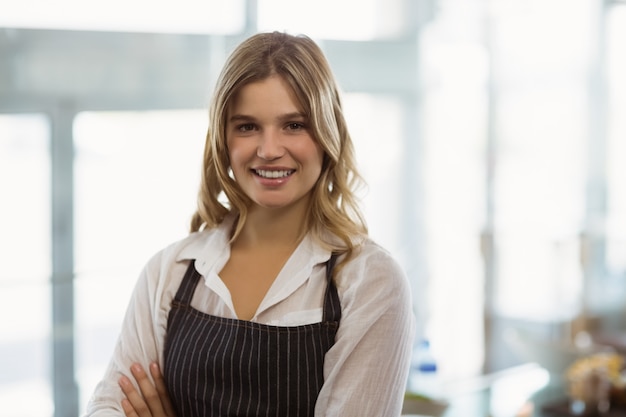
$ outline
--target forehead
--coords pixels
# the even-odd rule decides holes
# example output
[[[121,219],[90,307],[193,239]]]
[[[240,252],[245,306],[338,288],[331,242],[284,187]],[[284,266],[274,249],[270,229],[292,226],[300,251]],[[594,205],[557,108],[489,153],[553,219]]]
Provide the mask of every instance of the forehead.
[[[283,111],[304,113],[298,98],[290,84],[283,78],[277,75],[273,75],[265,79],[248,83],[240,87],[230,100],[228,107],[228,112],[230,116],[234,113],[247,112]]]

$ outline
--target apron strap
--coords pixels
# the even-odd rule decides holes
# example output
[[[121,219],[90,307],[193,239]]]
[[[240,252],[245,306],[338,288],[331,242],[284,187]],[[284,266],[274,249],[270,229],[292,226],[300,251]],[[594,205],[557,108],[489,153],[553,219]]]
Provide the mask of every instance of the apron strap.
[[[339,323],[341,316],[341,306],[336,286],[333,279],[333,272],[336,261],[339,255],[337,253],[333,253],[327,262],[326,267],[326,275],[327,285],[324,299],[323,316],[322,321],[326,322],[330,321]]]
[[[198,283],[201,276],[195,269],[195,259],[191,259],[188,267],[181,283],[179,287],[175,296],[174,300],[180,304],[187,306],[189,306]]]

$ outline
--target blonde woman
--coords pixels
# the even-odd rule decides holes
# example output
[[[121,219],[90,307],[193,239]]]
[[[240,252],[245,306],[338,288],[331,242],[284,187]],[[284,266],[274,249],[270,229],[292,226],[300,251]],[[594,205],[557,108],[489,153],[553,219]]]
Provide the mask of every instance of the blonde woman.
[[[221,416],[399,416],[407,378],[414,327],[409,285],[403,271],[389,254],[369,238],[353,190],[360,180],[356,167],[352,142],[343,116],[339,93],[329,66],[320,48],[310,38],[275,32],[254,35],[238,46],[228,59],[219,78],[211,105],[198,208],[192,219],[190,236],[158,252],[147,264],[137,283],[113,358],[88,407],[87,416],[163,417]]]

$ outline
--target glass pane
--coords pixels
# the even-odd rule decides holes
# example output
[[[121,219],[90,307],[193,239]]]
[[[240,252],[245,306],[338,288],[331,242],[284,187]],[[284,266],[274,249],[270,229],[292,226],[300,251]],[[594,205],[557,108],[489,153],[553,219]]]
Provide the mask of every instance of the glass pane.
[[[186,111],[116,112],[82,113],[75,118],[74,131],[76,153],[75,170],[75,209],[77,364],[78,380],[81,391],[81,410],[85,407],[87,401],[110,359],[130,294],[142,267],[154,253],[188,233],[188,224],[195,207],[207,121],[206,110]]]
[[[392,98],[353,93],[345,95],[344,102],[345,115],[349,130],[354,143],[358,166],[366,182],[366,188],[359,191],[362,199],[361,206],[372,236],[378,242],[397,256],[401,253],[402,246],[400,241],[401,221],[390,221],[390,219],[399,219],[403,211],[396,202],[400,201],[402,182],[401,176],[402,168],[398,162],[402,159],[403,137],[401,116],[402,112],[401,103]],[[384,137],[384,146],[380,145]]]
[[[327,0],[310,1],[306,0],[258,0],[258,28],[262,31],[285,30],[294,34],[303,33],[314,38],[350,40],[368,40],[401,36],[407,23],[405,5],[405,1],[391,0],[345,0],[341,1]],[[355,10],[358,10],[358,18],[355,18]]]
[[[496,309],[502,315],[543,320],[566,320],[577,314],[581,283],[579,232],[582,223],[585,200],[584,157],[584,117],[587,109],[581,105],[584,90],[575,86],[559,91],[509,91],[502,103],[503,126],[497,159],[496,184],[494,200],[496,213],[497,281]]]
[[[521,11],[517,8],[501,8],[493,31],[497,90],[496,108],[497,134],[494,194],[496,262],[496,312],[504,316],[546,321],[571,319],[578,312],[582,281],[580,263],[579,234],[584,221],[588,128],[588,81],[586,75],[588,50],[580,47],[586,37],[590,35],[588,2],[584,1],[557,1],[551,8]],[[568,8],[568,19],[563,20],[559,4]],[[559,31],[554,31],[554,21],[559,21]]]
[[[179,0],[175,2],[142,0],[109,0],[105,2],[97,2],[77,0],[60,0],[53,2],[37,0],[21,0],[3,8],[0,18],[0,27],[112,31],[180,33],[229,34],[239,33],[243,30],[245,19],[245,0]]]
[[[49,121],[45,116],[37,114],[21,114],[17,115],[0,115],[0,193],[2,197],[0,208],[0,251],[3,255],[0,273],[0,318],[0,355],[0,400],[3,415],[22,416],[50,416],[53,410],[50,377],[51,367],[50,356],[51,310],[49,281],[51,273],[50,244],[50,188]]]
[[[608,45],[607,50],[607,63],[609,102],[608,122],[607,171],[607,196],[608,200],[606,229],[607,233],[607,277],[610,282],[606,282],[607,295],[623,310],[623,302],[626,289],[625,281],[626,275],[626,120],[626,76],[626,57],[623,52],[626,47],[626,5],[612,7],[609,16],[607,30]]]
[[[451,4],[423,33],[420,45],[423,92],[423,132],[424,140],[422,161],[425,193],[422,204],[425,209],[427,281],[419,284],[420,291],[428,293],[425,335],[431,341],[434,353],[438,356],[441,375],[445,380],[477,374],[481,370],[483,355],[483,265],[480,249],[480,237],[485,215],[485,160],[487,116],[487,97],[485,88],[488,71],[486,53],[469,27],[461,28],[455,24],[458,9]],[[463,340],[463,348],[459,350],[459,340]]]
[[[26,115],[0,115],[0,188],[2,195],[0,222],[0,253],[12,254],[3,258],[3,267],[0,273],[0,284],[22,284],[27,281],[39,283],[46,282],[49,278],[51,269],[50,248],[50,157],[48,148],[49,136],[49,122],[45,116],[28,114]]]

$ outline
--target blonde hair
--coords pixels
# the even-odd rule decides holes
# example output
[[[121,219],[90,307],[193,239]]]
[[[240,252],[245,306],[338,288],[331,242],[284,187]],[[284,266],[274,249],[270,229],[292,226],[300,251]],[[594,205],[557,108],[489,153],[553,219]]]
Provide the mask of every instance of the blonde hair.
[[[292,88],[309,121],[311,133],[324,151],[322,172],[312,191],[311,205],[306,230],[310,231],[316,239],[334,251],[347,253],[349,259],[359,237],[367,236],[367,227],[358,206],[355,194],[356,187],[363,182],[356,167],[353,145],[344,119],[338,89],[329,65],[323,53],[316,43],[306,36],[294,36],[283,33],[275,32],[256,34],[241,43],[228,58],[218,79],[209,111],[209,125],[205,146],[201,184],[198,199],[198,207],[192,218],[191,232],[216,227],[231,212],[238,214],[232,238],[235,239],[246,221],[247,209],[251,201],[229,174],[229,157],[226,142],[226,120],[230,102],[238,91],[247,84],[263,80],[273,75],[281,76]],[[337,238],[329,240],[328,231]],[[222,192],[228,201],[223,203]]]

